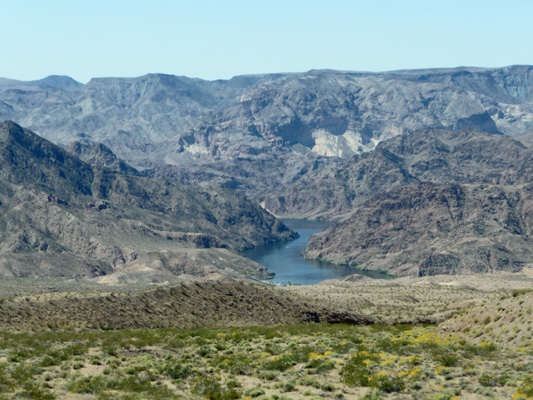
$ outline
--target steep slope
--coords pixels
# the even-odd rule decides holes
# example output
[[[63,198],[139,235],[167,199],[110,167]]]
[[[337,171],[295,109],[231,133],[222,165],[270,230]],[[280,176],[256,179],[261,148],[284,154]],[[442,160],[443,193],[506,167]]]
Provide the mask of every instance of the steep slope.
[[[518,140],[527,147],[530,148],[533,146],[533,131],[532,131],[516,138]]]
[[[446,184],[467,183],[518,184],[530,182],[533,177],[533,152],[517,141],[507,136],[489,134],[470,130],[460,131],[450,131],[426,129],[409,134],[404,134],[380,143],[373,152],[334,162],[327,161],[317,168],[302,169],[302,173],[294,179],[278,186],[276,191],[255,196],[266,208],[276,215],[286,217],[327,218],[341,218],[350,214],[354,208],[362,204],[378,194],[386,192],[396,187],[415,182],[429,182]]]
[[[206,190],[120,173],[104,168],[94,168],[47,141],[11,122],[0,125],[0,250],[0,274],[14,276],[97,276],[113,274],[109,279],[141,279],[168,280],[179,275],[216,276],[221,274],[236,275],[229,267],[251,274],[266,272],[264,268],[241,257],[232,250],[248,248],[267,242],[293,238],[295,234],[261,208],[227,189],[212,189]]]
[[[359,207],[349,219],[311,237],[305,253],[306,257],[373,270],[381,270],[398,276],[411,275],[423,276],[440,274],[481,273],[504,271],[516,272],[533,263],[533,242],[530,236],[533,226],[533,185],[515,186],[469,185],[439,185],[423,183],[402,187],[377,197]]]
[[[136,167],[149,167],[167,164],[187,165],[252,156],[281,149],[310,150],[320,155],[348,157],[373,149],[377,143],[402,133],[428,127],[453,130],[472,129],[517,136],[533,130],[533,66],[513,66],[493,69],[463,68],[366,73],[323,70],[302,73],[241,76],[225,81],[209,81],[159,74],[152,74],[136,78],[99,78],[82,85],[65,77],[50,77],[34,82],[0,80],[0,119],[12,119],[39,132],[56,143],[67,144],[73,140],[88,139],[107,145],[120,157]]]
[[[69,144],[66,148],[67,151],[86,163],[97,168],[103,168],[124,174],[139,175],[138,171],[120,159],[106,146],[100,143],[84,143],[76,141]]]

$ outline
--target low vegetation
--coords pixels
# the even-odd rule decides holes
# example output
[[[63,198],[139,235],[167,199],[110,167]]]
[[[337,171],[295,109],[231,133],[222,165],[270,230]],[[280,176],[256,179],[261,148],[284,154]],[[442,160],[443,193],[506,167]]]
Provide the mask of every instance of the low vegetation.
[[[39,399],[73,398],[78,399],[208,399],[213,400],[255,398],[261,400],[366,398],[375,399],[533,398],[533,347],[511,350],[486,342],[475,345],[462,340],[444,339],[436,334],[434,326],[380,326],[311,324],[275,327],[221,328],[182,330],[170,329],[69,332],[0,332],[0,399],[22,398]]]
[[[490,300],[476,307],[462,311],[439,326],[439,334],[450,338],[459,337],[464,337],[473,343],[492,342],[510,347],[521,348],[528,348],[533,346],[533,289],[514,290],[510,296],[504,296]]]
[[[340,312],[333,308],[324,307],[316,302],[306,302],[268,285],[246,282],[215,281],[217,282],[192,282],[143,291],[120,293],[56,293],[0,299],[0,329],[35,330],[47,329],[53,331],[91,329],[131,329],[154,328],[188,328],[294,324],[310,322],[344,322],[365,324],[376,322],[375,318],[350,312]]]

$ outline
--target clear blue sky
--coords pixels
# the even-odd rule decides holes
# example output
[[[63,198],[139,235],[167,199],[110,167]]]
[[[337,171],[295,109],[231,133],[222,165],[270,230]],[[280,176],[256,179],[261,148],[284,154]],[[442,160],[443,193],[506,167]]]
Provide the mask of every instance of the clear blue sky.
[[[86,83],[91,77],[114,76],[139,76],[147,73],[158,72],[208,79],[224,79],[241,74],[304,71],[317,68],[369,71],[378,71],[411,68],[469,66],[494,67],[515,64],[533,64],[533,0],[451,0],[445,1],[423,0],[370,0],[366,1],[346,0],[315,1],[311,0],[201,0],[191,1],[85,0],[0,0],[0,77],[27,80],[39,79],[52,74],[67,75]]]

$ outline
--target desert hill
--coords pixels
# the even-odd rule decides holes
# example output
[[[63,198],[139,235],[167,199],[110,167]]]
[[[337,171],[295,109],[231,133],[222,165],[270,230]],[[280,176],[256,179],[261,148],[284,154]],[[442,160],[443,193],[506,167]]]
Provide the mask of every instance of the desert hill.
[[[46,326],[51,329],[130,329],[178,327],[182,328],[222,326],[279,325],[317,322],[369,324],[377,322],[379,319],[353,312],[341,312],[312,303],[304,302],[266,285],[250,283],[220,281],[222,282],[198,282],[165,287],[141,292],[108,294],[56,294],[29,297],[24,300],[20,298],[0,303],[0,328],[4,329],[35,330]]]
[[[533,290],[516,290],[512,296],[489,300],[480,305],[457,314],[440,325],[438,331],[442,336],[452,338],[460,337],[474,343],[491,343],[503,346],[518,348],[522,347],[527,348],[533,346],[532,329],[533,321],[530,316],[533,309]]]
[[[9,276],[30,276],[93,277],[117,273],[124,280],[132,279],[165,280],[179,275],[216,276],[226,273],[231,275],[234,268],[248,274],[265,273],[264,268],[238,255],[235,251],[267,242],[292,238],[295,234],[257,205],[227,189],[201,189],[117,172],[111,169],[93,167],[44,139],[12,122],[6,122],[0,126],[0,197],[1,218],[0,273]]]
[[[440,185],[429,183],[422,183],[405,186],[374,198],[358,208],[350,218],[329,228],[325,231],[312,236],[304,256],[340,264],[347,264],[358,268],[384,271],[397,276],[410,275],[420,276],[446,274],[509,272],[520,272],[523,267],[533,264],[533,243],[530,236],[533,226],[533,188],[528,184],[519,186],[473,185]]]

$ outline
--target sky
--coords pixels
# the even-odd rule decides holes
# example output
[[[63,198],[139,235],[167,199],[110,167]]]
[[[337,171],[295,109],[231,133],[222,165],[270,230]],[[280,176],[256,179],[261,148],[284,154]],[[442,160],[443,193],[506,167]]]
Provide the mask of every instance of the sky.
[[[0,77],[24,80],[35,80],[51,75],[68,75],[84,84],[94,77],[132,77],[152,73],[163,73],[208,79],[228,79],[235,75],[283,72],[301,72],[313,69],[328,69],[366,71],[465,66],[496,67],[517,64],[533,64],[533,0],[395,0],[327,0],[260,0],[153,0],[149,1],[95,0],[0,0]]]

